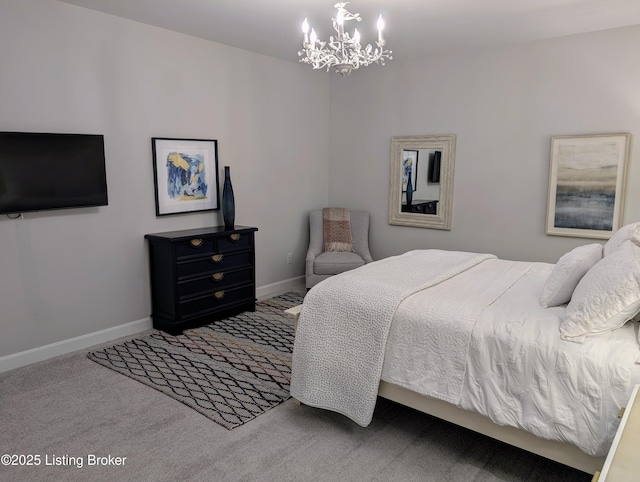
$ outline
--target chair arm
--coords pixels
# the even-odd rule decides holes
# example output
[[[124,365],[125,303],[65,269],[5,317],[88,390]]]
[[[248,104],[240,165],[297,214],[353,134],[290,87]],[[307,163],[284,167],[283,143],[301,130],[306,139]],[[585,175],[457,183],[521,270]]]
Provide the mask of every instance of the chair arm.
[[[368,246],[361,246],[356,249],[357,253],[357,254],[361,256],[365,262],[365,264],[373,261],[372,257],[369,250]]]
[[[306,274],[310,275],[314,273],[313,268],[314,259],[323,252],[323,235],[322,214],[322,210],[317,210],[310,213],[310,234],[309,245],[306,257]]]
[[[321,249],[319,250],[315,249],[311,244],[307,252],[305,261],[306,265],[306,274],[308,275],[314,273],[313,267],[316,257],[322,253]]]

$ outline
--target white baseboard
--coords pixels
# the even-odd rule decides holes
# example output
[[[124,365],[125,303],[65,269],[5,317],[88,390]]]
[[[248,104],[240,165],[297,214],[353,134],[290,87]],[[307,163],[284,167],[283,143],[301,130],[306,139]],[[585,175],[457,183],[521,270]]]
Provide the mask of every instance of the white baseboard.
[[[114,327],[36,348],[5,356],[0,358],[0,373],[82,349],[148,330],[152,328],[152,322],[150,318],[146,318]],[[259,300],[267,298],[293,290],[305,290],[304,276],[297,277],[256,288],[256,296]]]
[[[298,277],[259,287],[256,290],[256,298],[259,300],[271,297],[291,291],[302,291],[306,290],[305,285],[305,276],[300,276]]]
[[[114,327],[36,348],[2,357],[0,357],[0,373],[10,370],[86,348],[102,343],[108,342],[116,339],[148,330],[152,328],[152,322],[150,318],[146,318]]]

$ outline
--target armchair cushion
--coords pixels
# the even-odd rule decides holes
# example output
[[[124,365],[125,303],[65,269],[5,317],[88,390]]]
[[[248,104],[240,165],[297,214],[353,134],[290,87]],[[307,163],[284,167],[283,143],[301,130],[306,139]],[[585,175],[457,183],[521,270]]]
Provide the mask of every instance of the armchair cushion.
[[[364,265],[365,261],[358,254],[347,252],[324,252],[316,257],[313,263],[313,273],[321,275],[335,275]]]

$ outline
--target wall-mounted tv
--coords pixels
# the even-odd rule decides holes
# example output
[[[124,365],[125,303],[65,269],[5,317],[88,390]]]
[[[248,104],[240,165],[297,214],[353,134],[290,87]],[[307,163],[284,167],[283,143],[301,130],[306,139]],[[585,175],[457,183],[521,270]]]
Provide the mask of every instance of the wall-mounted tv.
[[[430,156],[428,168],[428,181],[432,183],[440,183],[441,159],[442,151],[434,151]]]
[[[0,214],[10,214],[57,209],[97,206],[108,205],[104,144],[104,135],[18,132],[0,132]]]

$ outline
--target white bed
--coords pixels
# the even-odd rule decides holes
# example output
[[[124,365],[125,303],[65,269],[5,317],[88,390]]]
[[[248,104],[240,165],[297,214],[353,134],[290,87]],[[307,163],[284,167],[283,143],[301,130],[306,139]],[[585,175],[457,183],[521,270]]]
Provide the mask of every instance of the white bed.
[[[561,325],[571,311],[566,304],[545,308],[539,303],[547,281],[560,270],[558,265],[500,260],[492,256],[432,250],[405,253],[326,280],[307,293],[299,321],[294,349],[291,395],[305,404],[342,413],[362,425],[368,425],[378,395],[429,413],[589,473],[601,468],[619,422],[618,415],[640,378],[638,323],[632,321],[594,336],[561,339]],[[625,248],[640,256],[640,248],[625,243]]]

